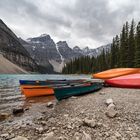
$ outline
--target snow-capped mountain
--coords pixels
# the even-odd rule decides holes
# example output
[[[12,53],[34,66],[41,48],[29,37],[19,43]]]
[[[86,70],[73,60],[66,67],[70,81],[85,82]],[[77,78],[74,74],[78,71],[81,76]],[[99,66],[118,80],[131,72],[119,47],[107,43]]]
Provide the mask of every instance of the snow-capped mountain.
[[[77,53],[79,53],[85,56],[91,56],[92,58],[92,56],[96,57],[101,54],[101,53],[103,50],[103,48],[105,52],[106,52],[110,51],[111,47],[111,44],[106,44],[108,45],[104,45],[99,47],[95,49],[91,49],[88,47],[84,47],[86,48],[81,49],[77,46],[76,46],[72,49]]]
[[[60,41],[56,43],[53,40],[50,36],[51,35],[44,34],[37,37],[29,38],[25,41],[22,40],[21,42],[24,47],[25,47],[37,64],[43,68],[44,72],[47,70],[47,73],[53,71],[57,72],[61,72],[63,67],[65,63],[75,58],[83,56],[92,56],[96,57],[101,53],[103,49],[106,51],[110,50],[110,44],[103,46],[100,47],[96,49],[91,49],[88,47],[86,47],[82,49],[77,46],[76,45],[73,49],[69,47],[66,41]]]
[[[81,54],[74,52],[74,50],[69,47],[66,41],[60,41],[55,44],[55,42],[51,39],[50,35],[44,34],[38,37],[29,38],[25,41],[22,40],[21,42],[22,44],[27,50],[31,55],[33,59],[35,59],[38,65],[39,65],[46,68],[47,70],[48,66],[51,71],[51,66],[55,72],[61,72],[62,69],[65,63],[76,57],[80,57],[81,55]]]

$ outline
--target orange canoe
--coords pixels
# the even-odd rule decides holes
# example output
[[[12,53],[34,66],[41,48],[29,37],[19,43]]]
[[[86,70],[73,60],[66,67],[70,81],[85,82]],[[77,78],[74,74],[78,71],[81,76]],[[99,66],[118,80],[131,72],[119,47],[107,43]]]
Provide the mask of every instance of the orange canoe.
[[[42,95],[54,95],[54,91],[53,88],[46,86],[37,86],[27,85],[29,86],[25,85],[27,86],[21,86],[21,92],[27,97],[44,96]]]
[[[131,74],[139,73],[140,72],[140,68],[117,68],[108,70],[95,74],[93,74],[93,78],[104,79],[108,79],[121,76]]]

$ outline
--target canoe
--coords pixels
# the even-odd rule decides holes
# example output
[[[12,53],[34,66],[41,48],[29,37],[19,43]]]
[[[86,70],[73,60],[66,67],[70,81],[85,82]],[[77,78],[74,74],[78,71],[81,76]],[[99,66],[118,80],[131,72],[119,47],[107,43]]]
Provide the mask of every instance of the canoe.
[[[86,84],[82,84],[73,86],[66,86],[58,88],[54,88],[54,94],[57,99],[57,100],[61,101],[60,100],[73,96],[84,95],[84,94],[93,92],[98,90],[102,88],[102,83],[84,83]]]
[[[60,80],[54,80],[56,79],[52,80],[43,80],[45,81],[37,80],[19,80],[20,85],[45,85],[60,84],[66,84],[73,83],[77,83],[85,81],[85,79],[78,79],[68,80],[64,79]]]
[[[105,79],[105,83],[115,87],[128,88],[140,88],[140,73],[136,74],[132,74],[118,77],[106,80]]]
[[[22,93],[27,97],[41,96],[46,95],[53,95],[54,93],[54,88],[60,88],[66,86],[68,86],[68,84],[54,84],[50,85],[22,85],[20,86],[21,90],[21,94]],[[69,83],[69,86],[74,86],[76,85],[90,83],[88,82],[83,82],[81,83]]]
[[[54,95],[54,91],[52,87],[44,86],[24,86],[26,87],[21,87],[21,91],[25,96],[26,97],[32,97],[39,96],[50,95]]]
[[[140,68],[115,68],[117,69],[112,69],[104,71],[99,73],[93,74],[93,78],[104,79],[111,79],[112,78],[121,76],[131,74],[139,73],[140,72]]]

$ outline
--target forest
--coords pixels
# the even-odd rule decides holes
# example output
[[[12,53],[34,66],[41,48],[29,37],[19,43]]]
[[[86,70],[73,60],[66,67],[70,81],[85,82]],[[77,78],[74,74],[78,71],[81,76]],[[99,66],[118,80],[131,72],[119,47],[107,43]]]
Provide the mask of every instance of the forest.
[[[94,73],[102,71],[113,68],[128,68],[126,67],[133,68],[139,68],[140,66],[140,22],[139,22],[136,24],[134,20],[135,19],[133,19],[130,24],[127,21],[123,26],[120,35],[117,35],[112,39],[111,48],[109,51],[107,51],[103,49],[102,53],[96,57],[85,56],[78,58],[76,58],[65,64],[65,65],[63,68],[62,73],[67,74],[87,74]]]

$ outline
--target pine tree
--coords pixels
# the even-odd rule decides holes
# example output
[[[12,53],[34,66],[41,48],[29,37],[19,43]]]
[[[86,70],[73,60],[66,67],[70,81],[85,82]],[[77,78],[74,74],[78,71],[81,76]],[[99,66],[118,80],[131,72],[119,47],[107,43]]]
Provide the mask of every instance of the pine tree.
[[[129,34],[129,41],[128,54],[128,67],[134,67],[135,52],[135,34],[134,36],[135,32],[135,24],[133,19],[132,21]]]
[[[128,59],[129,54],[128,49],[128,32],[129,28],[128,30],[129,26],[128,28],[128,22],[126,22],[126,23],[123,27],[122,32],[120,36],[120,66],[123,67],[128,67],[128,62],[129,64]]]
[[[140,68],[140,21],[137,26],[136,33],[136,44],[135,57],[135,67],[136,67]]]
[[[112,69],[113,67],[114,69],[115,63],[115,58],[116,60],[115,55],[115,39],[113,37],[113,41],[111,45],[111,50],[110,55],[111,59],[110,57],[111,63],[112,64],[110,64]]]
[[[115,60],[115,66],[114,67],[116,68],[120,66],[120,46],[119,42],[120,44],[118,35],[116,35],[115,40],[115,56],[113,57],[117,58]]]

